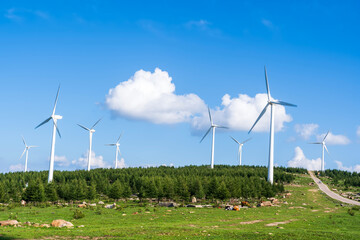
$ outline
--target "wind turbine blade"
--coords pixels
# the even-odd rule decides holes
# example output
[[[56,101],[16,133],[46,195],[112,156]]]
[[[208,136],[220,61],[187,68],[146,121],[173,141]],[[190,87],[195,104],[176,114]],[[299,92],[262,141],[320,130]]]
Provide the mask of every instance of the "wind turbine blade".
[[[100,122],[102,118],[101,118],[90,128],[92,129]]]
[[[123,132],[122,132],[117,140],[118,141],[116,142],[117,144],[122,136]]]
[[[264,71],[265,75],[266,85],[267,91],[268,101],[271,101],[271,97],[269,85],[267,75],[266,66],[264,66]]]
[[[208,106],[208,111],[209,117],[211,124],[212,125],[213,125],[212,116],[211,118],[210,108]]]
[[[116,144],[105,144],[105,146],[116,146]]]
[[[238,144],[240,144],[236,139],[231,136],[230,137]]]
[[[323,140],[324,142],[327,137],[330,131],[330,129],[325,136]]]
[[[253,138],[248,138],[248,139],[242,142],[241,144],[243,144],[251,140]]]
[[[53,123],[55,126],[57,132],[60,138],[61,138],[61,135],[56,123],[55,122],[54,120]]]
[[[34,128],[36,129],[46,123],[52,119],[52,117],[50,117],[48,118],[41,123],[37,126]]]
[[[269,105],[269,103],[267,103],[267,104],[264,108],[255,122],[249,131],[248,134],[250,133],[257,123],[265,113],[267,109],[267,108]]]
[[[26,151],[26,148],[25,148],[19,159],[20,160],[22,158]]]
[[[22,135],[22,140],[25,146],[27,146],[25,140],[23,136]]]
[[[29,150],[31,148],[39,147],[40,146],[28,146]]]
[[[328,154],[330,155],[330,154],[325,144],[324,143],[324,147]]]
[[[320,142],[314,142],[312,143],[307,143],[310,144],[323,144]]]
[[[219,128],[230,129],[228,127],[219,125],[214,126],[217,128]]]
[[[285,102],[281,101],[275,101],[272,103],[285,106],[297,107],[297,105]]]
[[[58,99],[59,92],[60,88],[60,83],[59,85],[56,97],[55,101],[52,115],[55,115],[55,112]]]
[[[89,131],[91,130],[79,124],[76,124],[79,126],[84,129],[88,131]]]
[[[200,144],[203,140],[208,134],[212,128],[211,126],[200,141]]]

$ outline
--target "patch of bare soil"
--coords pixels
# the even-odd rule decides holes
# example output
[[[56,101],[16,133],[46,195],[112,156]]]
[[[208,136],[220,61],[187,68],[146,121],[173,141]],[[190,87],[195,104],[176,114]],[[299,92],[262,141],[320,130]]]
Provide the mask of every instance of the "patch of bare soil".
[[[319,189],[310,189],[307,191],[314,192],[318,192]]]
[[[254,221],[240,222],[241,226],[242,225],[252,224],[264,221],[265,220],[252,220]]]
[[[277,222],[266,224],[264,225],[269,227],[273,226],[277,226],[281,224],[285,224],[295,221],[297,221],[297,219],[293,219],[289,220],[281,222]]]

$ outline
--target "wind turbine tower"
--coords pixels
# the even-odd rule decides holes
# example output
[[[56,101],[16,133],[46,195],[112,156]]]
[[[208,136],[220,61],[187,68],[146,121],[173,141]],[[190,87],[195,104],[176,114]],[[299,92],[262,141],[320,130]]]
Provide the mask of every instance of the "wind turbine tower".
[[[215,168],[214,167],[214,153],[215,135],[215,129],[218,128],[226,128],[227,130],[227,127],[218,125],[213,123],[213,122],[209,107],[208,108],[209,117],[211,125],[210,127],[203,137],[200,142],[200,144],[203,140],[208,134],[212,129],[212,138],[211,155],[211,169]]]
[[[326,146],[326,142],[325,141],[329,133],[329,130],[323,139],[322,142],[318,142],[310,143],[311,144],[321,144],[322,146],[322,156],[321,167],[321,171],[323,172],[325,171],[324,166],[324,150],[326,150],[329,155],[329,152]]]
[[[25,159],[25,165],[24,172],[27,172],[28,158],[28,153],[29,149],[36,147],[39,147],[37,146],[28,146],[25,141],[24,137],[22,135],[22,139],[25,146],[25,148],[20,158],[21,159],[26,152]]]
[[[55,153],[55,149],[56,131],[61,139],[61,135],[59,130],[57,126],[57,120],[63,119],[61,118],[63,117],[59,115],[55,115],[55,112],[59,94],[60,86],[61,85],[59,85],[57,93],[55,100],[53,111],[51,116],[45,120],[37,126],[34,128],[36,129],[46,123],[51,120],[53,120],[53,128],[52,139],[50,157],[50,162],[48,179],[48,183],[52,182],[53,180],[54,161]]]
[[[90,129],[79,124],[77,125],[79,126],[85,130],[89,131],[89,146],[88,159],[88,163],[87,170],[90,171],[91,165],[91,161],[92,145],[92,135],[95,131],[94,127],[100,122],[101,118],[90,128]]]
[[[281,101],[273,100],[273,98],[271,97],[269,85],[267,76],[266,67],[264,67],[265,79],[266,84],[268,101],[266,105],[255,122],[251,128],[248,133],[250,133],[257,123],[265,113],[270,105],[271,116],[270,121],[270,130],[269,151],[268,172],[268,177],[267,181],[273,184],[273,175],[274,155],[274,118],[275,106],[278,105],[297,107],[296,105]]]
[[[242,148],[245,143],[251,140],[251,138],[248,139],[242,142],[241,143],[236,140],[235,138],[231,137],[238,145],[238,154],[239,166],[243,165],[242,164]]]
[[[115,169],[119,168],[118,167],[118,154],[120,154],[120,148],[119,150],[120,144],[119,142],[122,135],[122,132],[119,137],[116,142],[117,143],[107,144],[105,145],[110,146],[116,146],[115,162]]]

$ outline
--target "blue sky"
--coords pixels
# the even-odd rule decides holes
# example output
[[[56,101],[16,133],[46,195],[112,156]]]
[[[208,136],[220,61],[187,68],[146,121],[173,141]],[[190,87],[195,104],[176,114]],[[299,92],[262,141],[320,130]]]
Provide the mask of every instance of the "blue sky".
[[[0,146],[0,171],[20,170],[25,159],[18,160],[23,150],[21,134],[29,144],[41,146],[29,152],[29,170],[48,170],[51,134],[51,123],[36,130],[33,128],[51,114],[57,87],[61,84],[57,113],[64,117],[58,124],[63,138],[56,140],[57,170],[83,169],[88,147],[88,134],[75,124],[90,126],[103,116],[94,133],[93,146],[98,166],[113,166],[115,150],[103,144],[115,142],[122,130],[121,150],[126,166],[189,165],[202,165],[210,163],[210,137],[199,143],[207,127],[206,104],[210,107],[217,122],[230,126],[230,130],[216,132],[215,164],[236,164],[236,146],[229,135],[241,140],[248,138],[247,131],[265,105],[264,97],[265,85],[263,67],[267,66],[272,96],[277,99],[297,104],[297,108],[279,109],[276,121],[279,125],[275,137],[275,165],[317,167],[322,148],[306,143],[317,141],[320,135],[332,130],[328,145],[331,156],[325,155],[326,167],[360,171],[358,148],[360,143],[359,80],[360,73],[359,16],[360,4],[356,1],[278,1],[274,2],[262,1],[7,1],[0,2],[0,79],[1,83],[0,108],[2,112]],[[244,147],[243,163],[249,165],[267,165],[268,153],[268,121],[264,119],[259,129],[250,135],[253,139]],[[119,85],[119,95],[109,94],[109,90]],[[107,99],[112,99],[116,105],[108,105]],[[149,80],[153,88],[144,85]]]

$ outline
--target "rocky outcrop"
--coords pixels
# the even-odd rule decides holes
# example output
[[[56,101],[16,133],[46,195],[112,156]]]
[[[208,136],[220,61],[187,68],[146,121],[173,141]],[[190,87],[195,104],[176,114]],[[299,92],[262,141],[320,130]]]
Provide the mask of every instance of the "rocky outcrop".
[[[61,219],[57,219],[59,220],[53,220],[51,224],[51,226],[56,227],[65,227],[70,228],[74,226],[72,223]]]
[[[0,226],[12,226],[17,225],[20,223],[16,220],[6,220],[4,221],[0,221]]]

